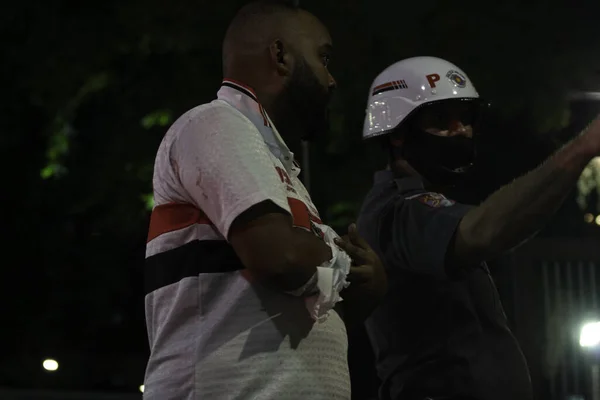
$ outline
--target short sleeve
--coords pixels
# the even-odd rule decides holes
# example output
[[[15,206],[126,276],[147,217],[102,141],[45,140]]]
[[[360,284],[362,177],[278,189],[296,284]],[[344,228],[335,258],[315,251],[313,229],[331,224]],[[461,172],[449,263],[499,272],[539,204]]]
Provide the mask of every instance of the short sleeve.
[[[446,254],[451,241],[462,218],[473,206],[457,203],[437,193],[422,193],[399,200],[395,205],[394,211],[392,243],[395,255],[402,260],[401,265],[412,272],[429,274],[443,279],[447,277],[445,265]]]
[[[247,118],[227,104],[212,103],[209,107],[196,113],[181,129],[173,144],[171,158],[183,187],[197,207],[201,209],[224,237],[227,238],[231,224],[242,213],[254,205],[269,200],[287,212],[290,212],[285,190],[268,149],[259,131]]]

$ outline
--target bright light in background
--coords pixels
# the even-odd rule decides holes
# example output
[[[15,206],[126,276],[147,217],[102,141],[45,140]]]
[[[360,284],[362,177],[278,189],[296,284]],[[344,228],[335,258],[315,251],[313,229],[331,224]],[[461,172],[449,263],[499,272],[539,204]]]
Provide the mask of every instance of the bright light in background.
[[[584,220],[586,223],[590,223],[594,222],[594,218],[593,214],[589,213],[586,213],[584,216]]]
[[[600,210],[600,198],[596,196],[597,202],[596,204],[588,204],[591,202],[593,194],[600,195],[600,157],[595,157],[585,168],[579,178],[577,185],[578,192],[577,195],[577,202],[582,210],[586,210],[590,206]]]
[[[579,341],[581,347],[596,347],[600,342],[600,322],[594,322],[590,323],[587,323],[582,327],[580,335],[580,343]]]
[[[598,215],[595,220],[595,223],[598,225],[600,225],[600,215]]]
[[[140,385],[139,388],[139,390],[142,394],[144,391],[144,385]]]
[[[43,368],[48,371],[55,371],[58,369],[59,365],[57,361],[52,359],[47,359],[43,361]]]

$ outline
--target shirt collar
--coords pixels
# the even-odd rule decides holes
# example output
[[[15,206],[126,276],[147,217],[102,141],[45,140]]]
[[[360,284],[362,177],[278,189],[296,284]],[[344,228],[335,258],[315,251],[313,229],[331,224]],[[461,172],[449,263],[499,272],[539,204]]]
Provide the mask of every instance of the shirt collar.
[[[225,101],[242,113],[255,125],[263,137],[267,145],[273,154],[282,162],[288,173],[298,176],[300,168],[294,161],[294,155],[289,149],[281,137],[265,110],[259,102],[254,90],[248,86],[240,82],[229,79],[224,79],[217,95],[218,99]]]
[[[395,182],[400,192],[409,192],[415,190],[424,189],[424,185],[421,177],[415,176],[395,177],[394,173],[390,170],[383,170],[375,173],[374,179],[375,185],[380,185]]]

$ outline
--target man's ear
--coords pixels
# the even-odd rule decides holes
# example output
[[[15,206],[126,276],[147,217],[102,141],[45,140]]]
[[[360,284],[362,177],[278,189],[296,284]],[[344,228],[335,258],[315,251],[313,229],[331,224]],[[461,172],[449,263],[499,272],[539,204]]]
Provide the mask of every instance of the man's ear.
[[[293,62],[293,58],[287,46],[279,39],[274,40],[269,47],[272,64],[276,66],[277,73],[281,76],[284,77],[290,76],[292,72]]]

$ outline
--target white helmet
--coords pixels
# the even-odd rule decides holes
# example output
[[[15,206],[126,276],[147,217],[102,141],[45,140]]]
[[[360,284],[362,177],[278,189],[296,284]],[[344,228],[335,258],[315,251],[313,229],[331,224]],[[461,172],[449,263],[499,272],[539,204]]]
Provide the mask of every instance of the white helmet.
[[[479,96],[475,88],[465,73],[455,65],[442,59],[433,57],[414,57],[397,62],[386,69],[374,80],[370,90],[363,131],[363,139],[371,138],[388,133],[402,123],[407,117],[424,104],[452,99],[478,99]]]

